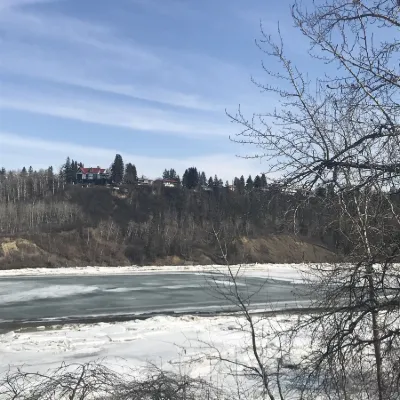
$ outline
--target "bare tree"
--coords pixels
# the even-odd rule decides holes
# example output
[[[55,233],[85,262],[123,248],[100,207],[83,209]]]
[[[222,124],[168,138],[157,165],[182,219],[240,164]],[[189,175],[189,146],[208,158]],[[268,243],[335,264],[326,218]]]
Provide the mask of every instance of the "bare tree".
[[[164,371],[154,365],[149,365],[145,368],[140,370],[128,370],[123,374],[117,373],[105,366],[103,361],[97,361],[84,364],[65,364],[56,369],[47,371],[47,373],[30,373],[19,370],[8,373],[0,382],[0,398],[19,400],[34,400],[38,399],[49,400],[63,399],[72,400],[98,399],[103,400],[198,400],[202,399],[217,400],[225,400],[223,391],[200,379],[194,379],[184,375]]]
[[[307,368],[309,379],[307,383],[308,396],[325,394],[329,398],[377,398],[381,400],[398,396],[400,375],[395,355],[400,345],[399,315],[400,271],[395,261],[399,259],[400,242],[398,234],[400,226],[399,190],[400,184],[399,124],[400,112],[399,96],[400,76],[398,67],[400,14],[399,3],[394,0],[368,0],[364,1],[330,0],[326,1],[313,1],[312,11],[305,10],[302,5],[295,4],[292,9],[292,15],[298,29],[311,43],[309,55],[315,63],[319,63],[324,74],[312,80],[286,56],[283,37],[277,43],[262,30],[262,39],[257,43],[268,58],[268,68],[263,64],[264,70],[272,80],[281,82],[275,86],[255,82],[261,90],[280,96],[281,101],[276,110],[246,118],[240,110],[230,118],[243,127],[235,141],[263,149],[259,156],[266,161],[270,172],[279,173],[284,186],[309,193],[319,186],[327,188],[326,205],[336,209],[335,229],[349,242],[352,250],[347,263],[314,269],[313,285],[318,285],[320,300],[315,304],[328,310],[306,319],[302,327],[311,330],[317,344],[310,352]],[[314,394],[310,393],[311,381],[313,386]],[[315,384],[322,377],[320,386]],[[277,68],[272,67],[275,60]]]

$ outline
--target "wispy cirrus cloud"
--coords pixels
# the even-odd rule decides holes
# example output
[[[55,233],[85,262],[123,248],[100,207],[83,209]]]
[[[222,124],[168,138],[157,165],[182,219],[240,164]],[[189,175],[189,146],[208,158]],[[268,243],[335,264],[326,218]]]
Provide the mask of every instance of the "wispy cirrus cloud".
[[[37,57],[30,57],[29,53],[35,50],[27,46],[23,46],[23,52],[21,47],[21,52],[16,52],[11,49],[8,52],[8,57],[0,61],[0,67],[3,72],[17,74],[65,85],[70,85],[95,91],[119,95],[138,100],[143,100],[169,106],[185,108],[203,111],[223,111],[227,104],[219,104],[210,99],[207,99],[196,93],[187,93],[176,90],[172,90],[139,82],[134,82],[130,79],[122,79],[116,80],[104,79],[101,73],[97,74],[86,74],[84,68],[68,58],[48,59],[45,52],[40,49],[36,49]]]
[[[11,132],[16,125],[22,131],[11,140],[12,134],[1,138],[0,163],[18,166],[23,158],[23,164],[39,164],[31,150],[40,148],[32,143],[39,143],[45,153],[44,164],[57,166],[61,157],[75,153],[86,163],[102,164],[121,150],[90,147],[90,136],[94,132],[97,142],[109,141],[108,132],[104,127],[109,127],[115,142],[123,143],[125,155],[140,160],[144,174],[154,175],[169,165],[184,168],[195,165],[212,173],[231,175],[258,172],[262,166],[237,160],[231,149],[228,155],[228,136],[234,134],[234,127],[224,113],[225,108],[234,111],[238,102],[249,100],[248,109],[262,107],[262,97],[250,83],[250,71],[244,68],[242,63],[224,57],[225,51],[207,53],[204,43],[196,47],[203,39],[196,32],[192,47],[175,39],[161,44],[162,35],[168,36],[168,30],[157,30],[161,24],[166,24],[163,29],[175,29],[177,19],[200,33],[204,28],[203,21],[197,21],[199,3],[194,7],[180,6],[180,0],[172,1],[178,13],[168,15],[169,9],[148,12],[147,20],[141,24],[141,15],[137,8],[114,8],[111,2],[99,2],[99,6],[88,11],[81,0],[48,0],[23,0],[0,0],[3,7],[0,17],[0,129]],[[134,154],[135,143],[128,138],[140,138],[140,150],[152,154],[155,138],[162,141],[158,155],[168,154],[169,137],[175,144],[173,150],[175,159]],[[54,132],[60,131],[67,132],[72,127],[77,130],[70,135],[71,143],[54,142]],[[165,7],[164,1],[142,2],[141,7],[150,10],[158,5]],[[34,138],[36,128],[31,123],[40,125],[40,137],[50,139],[45,141]],[[135,23],[119,18],[125,12],[136,17]],[[141,0],[121,0],[120,5],[138,4]],[[77,140],[89,146],[82,150]],[[191,157],[207,151],[208,155]],[[81,132],[88,137],[77,139]],[[212,21],[215,27],[222,21]],[[200,13],[209,16],[203,8]],[[211,140],[207,150],[206,140]]]
[[[207,120],[203,122],[199,116],[178,113],[139,105],[124,101],[113,101],[85,96],[79,96],[63,91],[41,91],[41,94],[29,91],[17,85],[12,85],[5,83],[2,87],[2,96],[0,96],[0,109],[6,109],[15,110],[97,124],[131,129],[140,135],[140,131],[175,134],[193,138],[200,138],[211,135],[218,135],[229,136],[228,126],[220,122]]]
[[[225,108],[234,104],[231,85],[232,79],[243,94],[238,79],[243,71],[232,65],[205,55],[184,52],[174,49],[164,49],[158,54],[159,49],[139,45],[132,40],[122,39],[115,28],[63,15],[41,14],[13,10],[0,16],[1,31],[7,32],[8,39],[0,45],[0,49],[5,56],[0,62],[0,71],[43,80],[59,84],[78,86],[85,89],[129,97],[136,100],[143,100],[173,107],[223,114]],[[17,109],[25,109],[23,98],[17,101],[14,94],[11,100],[3,100],[2,104]],[[40,107],[36,105],[27,110],[32,112]],[[44,99],[42,93],[38,93],[39,103]],[[75,108],[73,104],[69,107],[64,103],[63,108]],[[202,114],[201,121],[207,120],[207,116]],[[53,104],[53,98],[48,98],[49,105]],[[243,78],[248,77],[243,72]]]
[[[0,0],[0,12],[2,11],[9,10],[13,8],[15,9],[24,6],[35,5],[43,3],[48,3],[56,1],[60,1],[58,0]]]

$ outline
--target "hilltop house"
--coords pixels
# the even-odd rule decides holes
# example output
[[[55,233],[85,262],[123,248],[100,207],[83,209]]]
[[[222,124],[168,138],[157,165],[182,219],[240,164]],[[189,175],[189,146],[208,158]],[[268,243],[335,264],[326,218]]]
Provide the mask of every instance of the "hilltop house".
[[[98,167],[93,168],[93,167],[84,168],[86,167],[79,167],[76,176],[78,183],[89,184],[106,184],[109,179],[109,174],[107,170],[102,168]]]
[[[139,180],[137,181],[139,186],[149,186],[153,184],[153,181],[150,179],[144,176],[141,177],[137,179]]]
[[[163,179],[163,185],[166,187],[178,187],[179,185],[179,183],[178,179]]]
[[[166,187],[173,188],[179,187],[180,183],[179,183],[178,179],[174,179],[164,178],[166,179],[160,178],[158,178],[153,181],[153,185]]]

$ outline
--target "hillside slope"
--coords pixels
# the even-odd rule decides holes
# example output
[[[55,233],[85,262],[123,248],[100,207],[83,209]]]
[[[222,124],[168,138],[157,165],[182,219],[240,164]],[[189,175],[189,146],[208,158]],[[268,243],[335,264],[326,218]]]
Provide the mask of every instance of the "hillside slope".
[[[284,219],[290,217],[288,210],[294,200],[288,197],[277,199],[264,193],[255,193],[245,196],[225,191],[206,193],[181,190],[166,190],[162,188],[157,191],[135,187],[117,191],[104,187],[83,188],[70,186],[66,191],[34,202],[22,202],[18,204],[8,204],[1,210],[4,217],[0,224],[0,268],[41,267],[101,265],[138,265],[211,264],[223,262],[220,244],[226,253],[230,263],[319,262],[328,262],[336,259],[336,251],[332,245],[332,235],[323,235],[319,227],[324,225],[316,223],[317,207],[301,217],[299,235],[291,235],[289,227],[293,225]]]

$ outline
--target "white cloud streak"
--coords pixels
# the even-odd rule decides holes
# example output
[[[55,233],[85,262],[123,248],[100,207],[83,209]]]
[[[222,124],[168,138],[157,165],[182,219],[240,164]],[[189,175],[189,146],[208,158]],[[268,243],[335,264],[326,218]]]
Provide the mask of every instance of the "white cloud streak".
[[[57,1],[59,0],[0,0],[0,12],[7,10],[14,9],[24,6],[34,5],[42,3],[47,3]]]
[[[141,106],[128,102],[117,102],[84,96],[69,95],[63,91],[38,94],[25,90],[17,85],[3,84],[2,89],[2,95],[0,99],[0,109],[7,110],[15,110],[68,119],[89,123],[125,128],[136,131],[152,132],[173,134],[193,138],[200,138],[206,136],[229,136],[229,125],[208,120],[203,122],[200,117]]]
[[[0,64],[3,70],[60,83],[75,85],[91,89],[164,103],[172,106],[210,111],[223,108],[235,103],[232,94],[245,96],[245,88],[252,89],[249,79],[249,74],[236,66],[205,55],[193,54],[170,49],[142,46],[131,39],[122,38],[116,27],[106,26],[64,15],[30,13],[13,10],[0,15],[0,29],[7,33],[7,38],[0,46],[3,56]]]
[[[249,98],[251,93],[248,74],[238,66],[205,55],[141,45],[131,38],[122,36],[116,25],[103,25],[47,10],[39,13],[34,7],[22,7],[42,2],[41,0],[0,0],[4,12],[0,13],[0,34],[6,39],[0,42],[0,74],[11,76],[10,82],[0,76],[0,113],[15,110],[21,113],[31,113],[95,124],[124,128],[139,134],[162,133],[190,138],[209,138],[216,135],[220,138],[225,138],[232,133],[232,125],[224,114],[224,107],[234,111],[238,99]],[[166,159],[160,160],[132,155],[143,162],[143,170],[160,168],[167,168],[169,163],[186,168],[193,163],[211,173],[220,173],[227,176],[258,172],[261,165],[237,159],[232,155],[221,154],[181,160]],[[38,165],[38,160],[27,149],[38,148],[25,137],[20,147],[7,136],[8,151],[0,149],[0,164],[17,166],[16,161]],[[104,158],[113,156],[117,151],[102,153],[106,149],[92,149],[87,155],[70,143],[39,142],[47,152],[43,167],[57,161],[51,154],[59,154],[56,149],[46,150],[47,146],[66,147],[96,163],[104,164]],[[251,101],[258,106],[262,102],[255,96]],[[59,90],[48,90],[48,86],[55,87]]]

